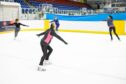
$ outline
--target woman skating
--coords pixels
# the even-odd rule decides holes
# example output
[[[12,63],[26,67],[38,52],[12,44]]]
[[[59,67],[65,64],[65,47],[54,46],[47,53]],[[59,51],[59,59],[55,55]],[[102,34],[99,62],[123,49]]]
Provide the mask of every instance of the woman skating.
[[[15,39],[14,37],[15,40],[16,38],[18,35],[18,34],[20,30],[20,26],[22,25],[23,26],[27,26],[28,28],[28,25],[25,25],[19,22],[19,19],[16,19],[14,23],[8,25],[15,25],[16,26],[15,31],[15,36],[14,34]]]
[[[40,66],[39,65],[38,70],[43,70],[41,71],[46,70],[43,68],[43,64],[44,60],[48,61],[49,60],[49,56],[50,56],[53,50],[50,45],[49,45],[52,39],[53,39],[53,35],[54,36],[66,44],[67,44],[67,42],[63,40],[60,36],[56,34],[54,28],[55,28],[55,24],[56,23],[52,22],[50,28],[51,29],[46,30],[46,31],[36,35],[39,36],[44,35],[44,36],[41,41],[40,43],[43,54],[42,58],[41,59],[39,64]]]
[[[112,41],[113,39],[112,34],[112,30],[118,39],[119,41],[120,39],[117,33],[116,34],[116,29],[113,23],[113,18],[110,14],[108,17],[107,23],[109,28],[109,30],[110,36]]]

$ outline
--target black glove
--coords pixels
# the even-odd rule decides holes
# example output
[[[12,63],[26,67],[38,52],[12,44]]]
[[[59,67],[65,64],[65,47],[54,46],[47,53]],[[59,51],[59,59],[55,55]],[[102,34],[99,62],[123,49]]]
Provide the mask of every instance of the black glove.
[[[66,45],[69,43],[65,42]]]
[[[39,34],[37,34],[35,35],[39,37]]]

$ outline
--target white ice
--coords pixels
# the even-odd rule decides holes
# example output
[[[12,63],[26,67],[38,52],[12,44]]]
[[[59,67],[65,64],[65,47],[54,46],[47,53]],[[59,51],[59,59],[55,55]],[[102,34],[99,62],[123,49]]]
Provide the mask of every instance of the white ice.
[[[66,45],[54,37],[50,45],[51,45],[54,51],[53,52],[50,57],[51,65],[44,66],[47,70],[43,72],[41,71],[37,71],[37,69],[42,53],[40,46],[40,41],[42,37],[37,38],[36,34],[41,32],[20,32],[18,37],[15,41],[13,38],[13,33],[4,34],[0,34],[0,84],[126,84],[126,37],[124,36],[120,36],[121,40],[122,41],[118,41],[116,37],[113,35],[114,39],[111,43],[110,38],[110,36],[108,35],[93,34],[75,33],[67,33],[59,32],[59,35],[67,41],[70,44]]]

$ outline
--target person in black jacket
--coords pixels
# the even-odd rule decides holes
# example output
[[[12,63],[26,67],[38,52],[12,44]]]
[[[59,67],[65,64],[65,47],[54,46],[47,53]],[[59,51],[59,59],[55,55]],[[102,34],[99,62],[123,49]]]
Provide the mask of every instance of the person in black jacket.
[[[27,26],[29,25],[25,25],[21,23],[19,23],[19,19],[16,19],[14,23],[12,24],[8,24],[11,25],[15,25],[16,26],[15,31],[15,36],[14,34],[16,40],[16,36],[17,37],[20,30],[20,25],[25,26],[29,27]]]
[[[44,60],[49,60],[49,56],[50,56],[53,50],[50,45],[49,45],[52,39],[53,39],[53,35],[54,36],[66,44],[67,44],[67,42],[63,40],[60,36],[56,34],[54,29],[55,27],[55,23],[53,23],[55,22],[51,23],[51,25],[49,29],[44,32],[43,32],[39,34],[36,35],[39,36],[44,35],[44,37],[42,38],[40,43],[43,54],[43,56],[42,56],[39,64],[40,66],[39,65],[38,70],[43,70],[41,71],[46,70],[42,68]]]

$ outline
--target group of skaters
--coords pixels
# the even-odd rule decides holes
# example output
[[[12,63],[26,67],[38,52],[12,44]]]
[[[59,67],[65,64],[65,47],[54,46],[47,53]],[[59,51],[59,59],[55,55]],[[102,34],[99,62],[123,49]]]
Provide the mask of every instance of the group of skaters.
[[[41,49],[43,53],[43,56],[41,58],[38,69],[39,71],[43,71],[47,70],[43,67],[44,63],[46,64],[50,63],[49,60],[49,58],[53,50],[51,46],[50,47],[50,43],[53,38],[54,37],[55,37],[61,41],[65,44],[69,44],[55,32],[55,30],[58,31],[59,25],[60,27],[59,21],[57,17],[55,17],[53,21],[50,22],[50,28],[43,32],[39,34],[37,34],[38,37],[43,35],[45,36],[41,39],[40,43]],[[109,28],[110,38],[111,36],[111,42],[113,39],[112,32],[112,30],[118,39],[119,41],[120,39],[117,33],[116,34],[116,29],[113,22],[113,17],[110,15],[109,15],[107,20],[107,24]],[[16,36],[17,37],[20,30],[20,27],[21,25],[24,26],[30,27],[27,25],[23,24],[19,22],[19,18],[18,20],[17,18],[13,24],[8,24],[11,25],[15,25],[16,26],[15,31],[14,39],[15,38],[16,40]]]

